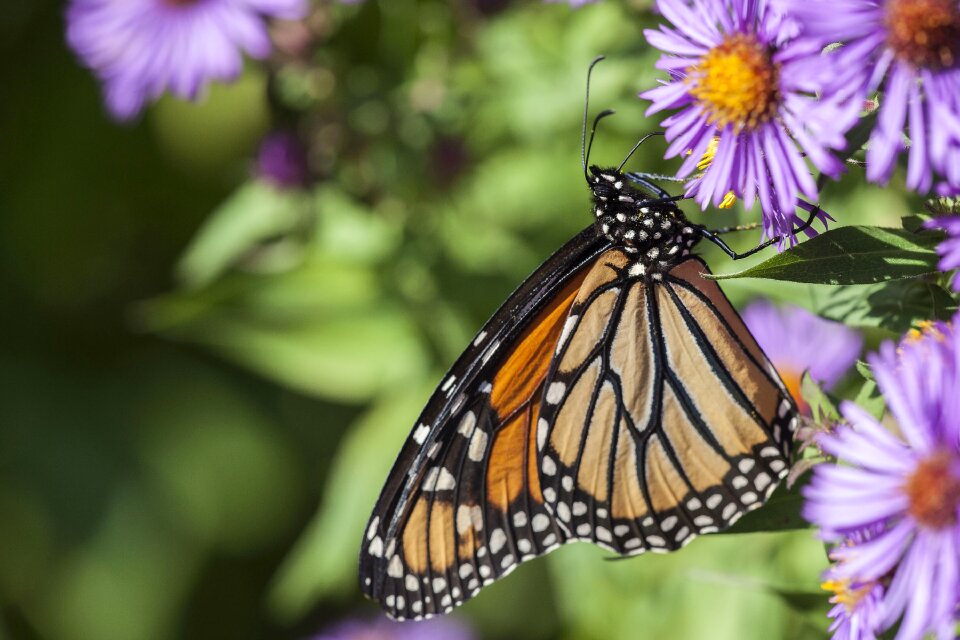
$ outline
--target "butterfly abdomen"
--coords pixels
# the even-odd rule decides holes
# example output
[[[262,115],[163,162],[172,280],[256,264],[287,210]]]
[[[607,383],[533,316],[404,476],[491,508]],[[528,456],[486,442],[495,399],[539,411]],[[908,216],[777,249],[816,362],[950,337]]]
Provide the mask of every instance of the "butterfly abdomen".
[[[633,259],[633,270],[647,274],[665,272],[688,255],[701,236],[685,217],[681,210],[671,202],[664,202],[652,198],[631,186],[626,176],[616,169],[603,169],[592,167],[593,176],[590,183],[594,202],[594,214],[598,231],[616,247],[621,248]]]

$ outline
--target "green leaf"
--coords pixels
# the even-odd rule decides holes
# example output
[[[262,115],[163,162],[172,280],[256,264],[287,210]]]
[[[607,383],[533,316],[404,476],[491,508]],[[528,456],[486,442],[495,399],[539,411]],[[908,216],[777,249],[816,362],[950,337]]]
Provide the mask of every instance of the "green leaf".
[[[783,252],[759,264],[737,273],[710,276],[716,279],[743,278],[758,278],[819,284],[869,284],[917,276],[936,272],[939,258],[934,250],[944,236],[937,232],[912,233],[902,229],[893,229],[868,226],[847,226],[833,229]]]
[[[364,526],[393,460],[429,392],[427,387],[415,385],[413,389],[406,388],[383,399],[348,429],[345,439],[339,448],[329,476],[321,505],[279,570],[269,596],[270,607],[283,621],[297,620],[322,597],[356,590],[357,556]]]
[[[911,328],[917,321],[934,319],[948,320],[957,309],[957,302],[948,291],[936,283],[923,279],[907,279],[866,286],[845,286],[830,291],[820,307],[816,310],[819,315],[854,327],[879,327],[897,334],[902,334]]]
[[[883,397],[880,393],[876,382],[872,380],[865,380],[863,384],[860,388],[854,400],[855,403],[865,410],[877,420],[881,418],[885,409],[885,403]]]
[[[801,382],[801,395],[810,407],[811,414],[817,423],[827,423],[834,422],[839,419],[838,400],[823,390],[810,376],[809,373],[805,373]]]
[[[781,599],[791,608],[797,611],[804,612],[818,612],[823,610],[824,614],[829,607],[828,594],[821,590],[811,591],[799,589],[787,589],[775,587],[770,587],[769,591]]]
[[[928,213],[920,213],[901,217],[901,223],[903,228],[908,231],[916,233],[924,231],[924,224],[933,217]]]
[[[781,483],[763,506],[746,514],[733,526],[723,534],[735,534],[761,532],[773,532],[797,529],[806,529],[811,526],[801,515],[803,500],[800,491],[809,476],[805,475],[792,487],[788,489],[785,482]]]
[[[251,182],[239,189],[215,211],[196,234],[177,266],[177,274],[182,283],[189,288],[196,289],[207,285],[264,243],[303,224],[310,212],[310,201],[301,193],[280,191],[262,182]]]

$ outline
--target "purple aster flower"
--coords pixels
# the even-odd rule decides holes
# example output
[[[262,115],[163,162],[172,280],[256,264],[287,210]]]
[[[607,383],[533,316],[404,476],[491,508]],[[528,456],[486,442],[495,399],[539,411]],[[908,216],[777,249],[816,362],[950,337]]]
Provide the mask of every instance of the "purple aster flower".
[[[846,124],[858,114],[846,103],[817,101],[812,95],[819,89],[805,72],[817,50],[790,45],[796,27],[772,10],[767,0],[658,0],[657,7],[672,26],[644,32],[649,43],[665,53],[656,65],[670,74],[667,83],[640,96],[653,102],[647,113],[677,111],[662,122],[670,144],[665,157],[687,156],[676,176],[684,179],[692,175],[716,137],[716,152],[703,172],[689,182],[687,191],[703,208],[720,205],[730,192],[751,207],[760,199],[766,236],[790,234],[794,223],[801,220],[793,213],[800,195],[815,201],[819,192],[803,155],[824,173],[836,177],[844,167],[831,151],[844,148]]]
[[[833,606],[827,616],[833,620],[829,628],[834,640],[875,640],[881,629],[883,618],[881,604],[884,591],[879,581],[862,582],[838,576],[836,568],[832,567],[825,572],[822,588],[835,594],[829,599]],[[877,533],[877,527],[861,531],[853,532],[843,544],[862,544],[870,540]]]
[[[382,618],[374,620],[352,620],[341,623],[311,638],[311,640],[474,640],[474,635],[468,627],[454,618],[446,618],[415,622],[397,622]]]
[[[306,150],[298,137],[291,133],[278,131],[271,133],[264,137],[260,144],[256,159],[256,175],[279,188],[284,189],[303,187],[308,186],[310,179],[310,175]]]
[[[952,639],[960,592],[960,380],[960,346],[949,324],[932,325],[918,337],[910,336],[898,345],[888,342],[868,360],[900,435],[895,435],[857,405],[845,401],[840,409],[848,424],[838,426],[834,432],[819,436],[820,448],[845,464],[818,464],[805,491],[804,517],[819,526],[826,540],[842,540],[853,532],[875,527],[878,532],[868,540],[838,546],[831,553],[838,561],[833,570],[836,578],[862,584],[880,582],[886,585],[880,604],[883,616],[882,629],[889,629],[899,620],[898,640],[918,639],[930,631]]]
[[[947,272],[960,268],[960,216],[943,216],[928,221],[924,226],[929,229],[940,229],[946,232],[948,238],[938,246],[937,251],[941,259],[938,266],[941,271]],[[955,291],[960,291],[960,278],[954,276],[952,280],[952,286]]]
[[[112,114],[119,119],[130,119],[138,115],[146,102],[158,98],[166,89],[181,98],[195,99],[210,80],[233,80],[242,71],[242,51],[257,59],[265,58],[272,50],[264,17],[295,19],[304,16],[308,0],[72,0],[67,10],[67,40],[82,61],[96,73],[104,85],[106,103]]]
[[[883,91],[877,123],[871,135],[867,151],[867,175],[870,180],[885,184],[893,172],[897,156],[905,149],[904,130],[906,125],[911,142],[908,154],[907,185],[921,193],[931,189],[936,173],[947,180],[936,189],[943,194],[960,188],[960,0],[782,0],[783,6],[802,26],[802,39],[815,46],[841,42],[845,44],[822,57],[819,76],[825,86],[825,95],[860,102],[878,88]]]
[[[812,378],[828,389],[833,387],[856,361],[862,349],[864,339],[858,332],[842,324],[821,318],[800,307],[792,306],[777,307],[765,301],[758,301],[750,304],[742,314],[742,318],[760,346],[772,362],[800,408],[805,413],[810,410],[800,393],[800,385],[803,374],[809,371]]]

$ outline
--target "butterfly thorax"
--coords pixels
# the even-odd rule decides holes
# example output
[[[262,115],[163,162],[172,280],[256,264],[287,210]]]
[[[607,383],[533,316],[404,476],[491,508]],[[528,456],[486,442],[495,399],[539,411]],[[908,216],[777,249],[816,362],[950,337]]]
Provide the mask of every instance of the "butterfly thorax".
[[[671,202],[664,202],[631,186],[629,179],[619,170],[591,167],[590,185],[593,195],[597,229],[615,246],[621,248],[641,265],[643,273],[657,273],[667,271],[689,253],[700,237],[695,226],[686,219],[682,211]]]

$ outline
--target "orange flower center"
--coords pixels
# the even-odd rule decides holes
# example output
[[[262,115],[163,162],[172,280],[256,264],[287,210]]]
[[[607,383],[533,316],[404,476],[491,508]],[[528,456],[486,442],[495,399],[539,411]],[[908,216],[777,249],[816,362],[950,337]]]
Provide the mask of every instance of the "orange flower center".
[[[779,102],[779,67],[772,59],[769,49],[761,44],[754,35],[736,34],[728,37],[720,44],[709,51],[700,63],[689,69],[687,80],[691,85],[690,94],[708,115],[710,123],[720,126],[733,125],[739,130],[755,128],[773,118],[776,113]]]
[[[941,451],[920,463],[912,475],[908,478],[904,488],[909,500],[908,512],[922,525],[936,530],[955,525],[957,521],[957,511],[960,504],[960,478],[958,460],[947,451]]]
[[[887,0],[885,8],[885,23],[888,34],[888,43],[899,59],[917,67],[940,70],[954,67],[960,60],[960,4],[955,0]]]
[[[802,373],[790,368],[782,366],[776,366],[777,370],[784,384],[797,405],[798,408],[803,415],[810,415],[810,406],[803,398],[801,393]]]

